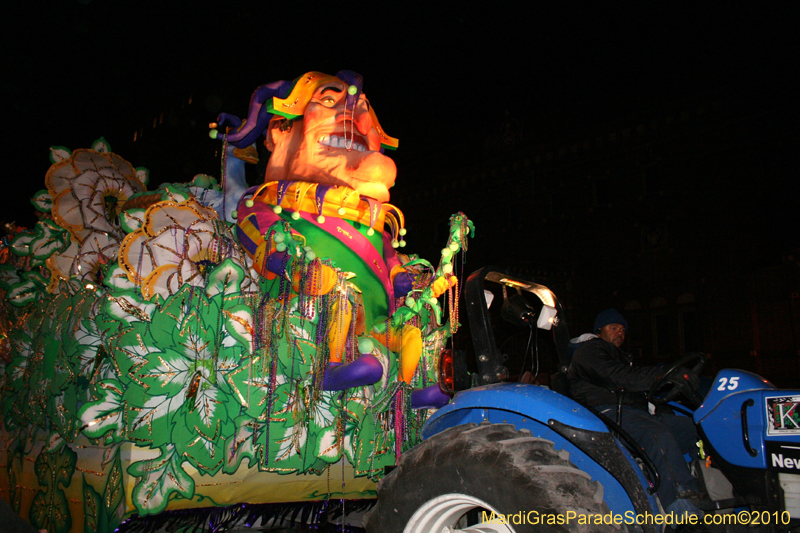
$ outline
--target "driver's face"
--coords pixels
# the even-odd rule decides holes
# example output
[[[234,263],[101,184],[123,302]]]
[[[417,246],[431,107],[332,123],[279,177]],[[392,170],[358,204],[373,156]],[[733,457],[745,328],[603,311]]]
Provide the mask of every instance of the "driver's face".
[[[369,111],[369,102],[362,93],[359,97],[354,107],[346,105],[347,85],[338,80],[333,80],[320,86],[315,92],[302,117],[296,120],[289,131],[276,127],[281,121],[273,119],[268,136],[268,147],[272,152],[267,168],[266,181],[280,180],[301,181],[346,186],[356,190],[362,195],[384,202],[389,201],[389,188],[395,183],[396,167],[393,161],[379,152],[381,145],[381,137],[373,126]]]
[[[604,340],[613,344],[618,347],[622,345],[625,339],[625,327],[619,324],[608,324],[601,329],[598,336]]]

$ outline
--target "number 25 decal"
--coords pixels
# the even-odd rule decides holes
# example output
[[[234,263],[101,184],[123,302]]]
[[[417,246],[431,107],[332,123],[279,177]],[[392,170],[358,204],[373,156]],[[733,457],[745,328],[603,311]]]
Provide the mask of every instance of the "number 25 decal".
[[[739,377],[732,377],[729,379],[724,377],[720,379],[719,384],[718,391],[734,390],[738,387],[738,383]]]

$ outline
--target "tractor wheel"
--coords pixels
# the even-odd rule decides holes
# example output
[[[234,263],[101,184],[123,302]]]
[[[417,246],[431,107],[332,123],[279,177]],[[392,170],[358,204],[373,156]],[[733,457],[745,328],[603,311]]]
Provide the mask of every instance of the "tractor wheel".
[[[589,532],[594,533],[624,531],[624,526],[590,524],[580,525],[576,517],[568,524],[563,523],[568,512],[583,515],[607,514],[610,510],[603,500],[603,487],[569,462],[567,451],[556,451],[553,442],[532,436],[528,430],[517,431],[513,424],[468,424],[451,428],[426,440],[401,456],[398,466],[379,483],[377,505],[364,517],[364,525],[369,533],[455,533]]]

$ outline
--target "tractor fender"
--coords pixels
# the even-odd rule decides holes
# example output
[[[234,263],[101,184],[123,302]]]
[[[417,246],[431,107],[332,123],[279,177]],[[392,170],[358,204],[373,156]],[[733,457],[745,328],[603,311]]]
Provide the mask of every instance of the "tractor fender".
[[[485,409],[509,411],[546,425],[551,419],[579,429],[605,433],[610,432],[604,423],[588,410],[576,402],[556,392],[539,386],[516,383],[495,383],[459,392],[449,404],[435,412],[429,419],[423,429],[422,436],[426,439],[447,427],[459,424],[459,415],[467,416],[469,411]]]

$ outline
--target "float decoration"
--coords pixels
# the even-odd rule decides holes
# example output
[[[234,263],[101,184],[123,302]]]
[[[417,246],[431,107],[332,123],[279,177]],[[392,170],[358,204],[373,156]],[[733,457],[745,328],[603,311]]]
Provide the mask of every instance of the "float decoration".
[[[382,149],[397,147],[397,140],[385,134],[363,92],[363,77],[344,70],[333,77],[311,72],[293,81],[268,84],[255,92],[247,122],[227,114],[219,119],[224,160],[221,179],[199,174],[186,184],[169,183],[147,192],[148,172],[121,159],[102,138],[87,151],[53,147],[45,186],[31,201],[42,216],[32,230],[10,228],[0,247],[0,382],[5,469],[0,470],[0,495],[35,526],[60,533],[132,528],[180,510],[187,521],[214,515],[217,525],[235,516],[212,510],[248,501],[263,516],[302,501],[308,510],[324,500],[373,497],[376,482],[406,448],[416,443],[428,409],[448,401],[436,384],[438,354],[457,326],[456,250],[465,250],[472,225],[461,213],[452,219],[450,237],[438,266],[398,253],[407,235],[402,212],[387,201],[397,170]],[[263,186],[247,187],[243,165],[254,161],[252,145],[263,132],[272,153]],[[311,157],[308,149],[321,150],[322,158]],[[446,294],[447,316],[438,302]],[[338,483],[328,482],[332,467]]]

